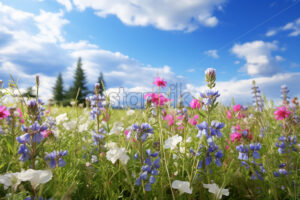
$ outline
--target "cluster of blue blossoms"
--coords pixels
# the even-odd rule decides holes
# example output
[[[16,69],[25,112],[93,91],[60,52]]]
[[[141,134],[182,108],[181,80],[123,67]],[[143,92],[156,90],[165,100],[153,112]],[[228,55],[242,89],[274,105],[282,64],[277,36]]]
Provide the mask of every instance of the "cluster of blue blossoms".
[[[295,136],[281,136],[277,139],[280,141],[276,143],[276,147],[278,147],[278,153],[281,154],[291,153],[292,151],[297,152],[299,152],[298,151],[296,147],[297,143],[297,137]],[[281,175],[288,175],[289,173],[289,169],[286,169],[287,165],[286,163],[282,163],[277,166],[279,167],[278,171],[274,171],[273,173],[275,177],[279,177]]]
[[[151,185],[155,183],[156,179],[155,178],[156,175],[158,175],[158,170],[160,167],[160,157],[158,157],[158,152],[153,153],[152,154],[150,149],[146,150],[147,157],[144,162],[145,165],[142,166],[142,171],[135,183],[138,187],[139,186],[142,184],[142,181],[147,181],[149,182],[145,184],[145,190],[147,191],[151,191]],[[156,158],[153,162],[151,159],[151,158]],[[137,158],[137,155],[135,155],[135,158]],[[149,179],[148,177],[149,174]]]
[[[101,115],[101,111],[102,112],[104,108],[104,104],[105,98],[99,94],[95,94],[89,97],[89,98],[91,105],[92,109],[90,113],[91,118],[94,120],[97,118],[95,117]]]
[[[20,160],[24,162],[28,160],[31,157],[30,152],[27,146],[29,144],[34,143],[38,144],[43,140],[44,136],[40,133],[48,129],[46,125],[40,125],[37,121],[27,128],[23,124],[22,127],[21,126],[23,132],[25,132],[26,133],[21,136],[19,136],[16,138],[19,143],[21,144],[18,151],[18,154],[21,154]]]
[[[28,115],[36,121],[36,120],[41,121],[41,117],[45,114],[44,113],[45,108],[43,107],[44,103],[41,99],[36,100],[38,101],[34,100],[30,100],[27,104],[28,111]]]
[[[211,89],[208,89],[203,92],[200,92],[200,95],[203,100],[204,104],[207,106],[211,105],[212,103],[216,101],[216,100],[220,95],[218,91],[215,91]]]
[[[297,145],[297,138],[296,136],[292,136],[284,137],[286,136],[281,136],[277,139],[281,142],[277,142],[276,145],[277,148],[278,146],[278,152],[281,154],[287,153],[285,152],[288,151],[288,153],[292,151],[293,151],[297,152],[297,148],[294,146]]]
[[[245,167],[246,169],[250,169],[249,164],[253,165],[253,168],[256,174],[252,173],[251,177],[254,181],[255,180],[258,178],[261,180],[263,180],[261,173],[266,173],[266,171],[262,164],[263,163],[257,164],[255,160],[260,158],[259,150],[261,150],[261,144],[259,143],[253,143],[249,145],[244,145],[242,144],[236,147],[236,149],[239,153],[238,159],[241,160],[241,165]],[[251,159],[249,158],[252,158],[251,163],[245,161],[247,161]],[[258,171],[257,167],[259,167],[259,170],[261,171]]]
[[[143,142],[147,139],[148,135],[149,134],[153,134],[153,128],[149,125],[151,124],[145,123],[140,124],[142,125],[134,124],[133,124],[129,133],[127,136],[127,138],[130,138],[132,134],[132,132],[135,132],[136,134],[136,140],[139,141]]]
[[[45,158],[45,160],[50,160],[49,163],[50,168],[54,168],[58,166],[58,167],[62,167],[66,165],[66,163],[63,159],[62,157],[67,155],[68,153],[68,151],[66,150],[64,151],[54,151],[48,154]]]
[[[215,164],[218,166],[222,166],[221,159],[223,156],[223,152],[214,142],[214,137],[222,137],[221,129],[226,125],[217,121],[213,121],[211,122],[211,126],[209,127],[207,122],[205,121],[198,125],[197,124],[198,131],[199,129],[197,136],[199,138],[203,136],[205,136],[208,145],[206,149],[203,145],[200,148],[201,151],[197,153],[205,153],[205,165],[208,166],[212,163],[213,159],[212,157],[214,154],[215,158]],[[203,160],[199,162],[198,168],[202,168],[203,164]],[[189,151],[195,155],[195,153],[193,149]],[[202,152],[202,148],[203,150],[205,152]]]

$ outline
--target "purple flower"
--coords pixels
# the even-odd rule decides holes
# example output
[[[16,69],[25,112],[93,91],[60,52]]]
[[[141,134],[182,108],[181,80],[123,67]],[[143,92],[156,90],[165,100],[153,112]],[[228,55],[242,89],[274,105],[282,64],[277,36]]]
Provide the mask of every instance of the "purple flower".
[[[211,124],[211,135],[214,136],[216,135],[218,137],[222,137],[222,134],[220,130],[226,125],[223,123],[221,123],[217,121],[212,121]]]
[[[254,152],[253,153],[252,155],[254,159],[259,159],[260,158],[260,154],[258,152],[261,148],[261,144],[259,143],[254,143],[249,145],[250,149]]]
[[[215,162],[217,166],[221,166],[222,164],[220,160],[223,156],[223,151],[222,150],[218,150],[220,151],[216,152],[215,157]]]
[[[242,144],[238,146],[237,145],[236,150],[240,152],[239,153],[238,159],[243,160],[248,160],[248,148],[246,144],[244,148],[244,145]]]
[[[147,139],[148,135],[149,134],[153,134],[153,129],[150,125],[146,123],[142,123],[140,126],[137,124],[133,124],[131,127],[131,131],[129,132],[133,131],[136,132],[136,139],[139,141],[143,142]]]
[[[25,134],[24,134],[20,136],[19,136],[16,138],[18,142],[22,144],[29,143],[30,143],[30,135],[31,134],[27,133]]]
[[[18,153],[19,154],[21,154],[20,161],[24,162],[28,160],[29,160],[30,156],[30,152],[26,145],[27,144],[22,144],[19,146]]]
[[[199,130],[197,136],[199,138],[203,135],[208,136],[208,123],[205,121],[200,124],[198,125],[197,123],[197,127]]]
[[[51,152],[46,155],[45,160],[50,160],[49,163],[50,168],[55,168],[56,166],[61,167],[65,166],[66,164],[66,163],[63,159],[62,157],[66,156],[68,153],[68,151],[66,150],[64,151],[55,151]]]

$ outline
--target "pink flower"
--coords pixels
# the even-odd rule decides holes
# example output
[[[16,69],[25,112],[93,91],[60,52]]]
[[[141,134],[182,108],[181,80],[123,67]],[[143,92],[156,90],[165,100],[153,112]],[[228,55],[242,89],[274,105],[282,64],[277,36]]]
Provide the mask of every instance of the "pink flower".
[[[193,109],[201,109],[202,105],[201,102],[195,99],[193,99],[190,103],[190,107]]]
[[[157,87],[161,87],[164,88],[166,85],[168,83],[159,77],[156,77],[153,83],[153,84],[159,86]]]
[[[232,119],[232,114],[230,110],[228,110],[227,113],[227,117],[228,119]]]
[[[174,117],[172,115],[168,114],[164,117],[164,120],[167,120],[169,125],[170,126],[174,125]]]
[[[7,118],[10,114],[10,113],[8,110],[7,111],[5,106],[1,106],[0,104],[0,120],[3,119]]]
[[[131,132],[127,129],[126,128],[124,132],[127,139],[128,140],[131,138],[128,138],[128,134]],[[136,141],[133,137],[131,141],[133,142],[137,142]]]
[[[233,111],[236,112],[240,111],[242,107],[240,106],[242,105],[238,104],[233,106]]]
[[[179,130],[183,130],[184,129],[184,125],[181,123],[179,124],[177,129]]]
[[[241,131],[241,128],[239,124],[237,124],[235,128],[235,130]]]
[[[19,114],[20,119],[20,123],[24,124],[24,120],[23,115],[20,109],[18,108],[16,108],[16,109]]]
[[[127,129],[126,128],[124,132],[126,137],[127,137],[130,131]]]
[[[48,131],[46,130],[42,131],[41,133],[43,137],[43,138],[47,138],[48,136]]]
[[[285,107],[287,106],[280,106],[282,107],[277,107],[277,109],[274,113],[276,121],[277,120],[282,120],[288,118],[291,113],[291,111],[290,111]]]
[[[199,117],[199,115],[195,115],[194,117],[190,118],[188,122],[192,125],[196,125],[197,124],[197,120]]]
[[[170,101],[166,96],[165,98],[162,94],[150,93],[148,95],[147,93],[144,97],[144,99],[147,99],[147,101],[151,101],[153,103],[157,106],[160,104],[162,106],[166,103]]]
[[[183,120],[184,116],[185,115],[181,115],[176,118],[179,120]]]
[[[230,135],[231,139],[232,142],[237,141],[239,142],[242,136],[243,135],[237,132],[234,132],[234,133]]]

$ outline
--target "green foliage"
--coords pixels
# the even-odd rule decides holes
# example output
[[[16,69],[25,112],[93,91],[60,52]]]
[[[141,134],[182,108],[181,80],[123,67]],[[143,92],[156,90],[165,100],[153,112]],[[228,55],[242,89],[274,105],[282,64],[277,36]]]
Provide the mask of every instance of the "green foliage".
[[[37,96],[34,94],[33,87],[29,87],[25,90],[27,91],[23,93],[22,94],[23,97],[34,98]]]
[[[65,99],[65,94],[62,75],[60,72],[59,74],[56,81],[55,86],[53,88],[53,100],[56,102],[54,103],[62,104]]]
[[[75,100],[77,96],[77,101],[79,103],[83,103],[85,102],[85,98],[88,94],[89,93],[88,89],[86,85],[86,77],[83,69],[82,68],[82,63],[81,58],[79,58],[77,64],[76,70],[75,72],[73,85],[70,88],[68,92],[68,96],[70,100],[71,99]],[[78,93],[78,98],[77,95]]]

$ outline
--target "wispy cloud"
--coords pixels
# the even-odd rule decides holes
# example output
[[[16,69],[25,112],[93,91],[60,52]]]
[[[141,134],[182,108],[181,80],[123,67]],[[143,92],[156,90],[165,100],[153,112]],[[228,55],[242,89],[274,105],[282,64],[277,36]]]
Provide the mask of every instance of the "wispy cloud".
[[[88,0],[73,0],[74,4],[81,10],[85,10],[86,8],[90,8],[94,9],[96,14],[101,17],[105,17],[108,15],[116,15],[124,24],[132,26],[146,26],[151,25],[159,29],[166,30],[194,31],[196,29],[200,26],[215,27],[218,23],[218,18],[212,13],[224,4],[226,0],[195,0],[191,1],[181,0],[174,1],[166,0],[157,1],[153,0],[133,1],[127,0],[113,0],[115,1],[107,0],[96,1]]]
[[[220,57],[219,56],[217,50],[213,49],[212,50],[208,50],[203,53],[206,54],[208,56],[212,57],[216,59]]]
[[[280,32],[284,31],[288,31],[289,33],[288,35],[292,37],[295,37],[300,35],[300,18],[296,19],[295,21],[287,23],[287,24],[283,26],[278,28],[274,28],[270,30],[266,33],[266,36],[270,37],[275,35],[279,33]]]

